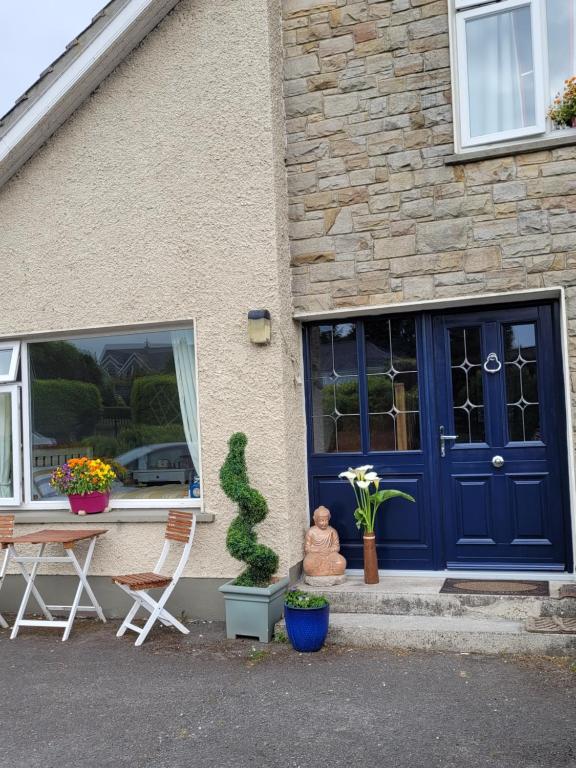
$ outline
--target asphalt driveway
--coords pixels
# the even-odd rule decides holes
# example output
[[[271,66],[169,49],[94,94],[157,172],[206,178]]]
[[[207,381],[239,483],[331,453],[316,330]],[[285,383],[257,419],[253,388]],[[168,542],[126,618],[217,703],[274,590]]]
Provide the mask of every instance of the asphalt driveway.
[[[130,636],[116,640],[113,626],[78,621],[69,641],[62,644],[56,631],[23,630],[14,642],[0,631],[0,765],[13,768],[196,768],[332,768],[349,766],[400,768],[576,768],[576,673],[570,670],[570,660],[524,659],[431,653],[330,648],[313,655],[296,654],[286,645],[225,641],[221,624],[195,623],[188,638],[157,628],[142,648],[134,648]]]

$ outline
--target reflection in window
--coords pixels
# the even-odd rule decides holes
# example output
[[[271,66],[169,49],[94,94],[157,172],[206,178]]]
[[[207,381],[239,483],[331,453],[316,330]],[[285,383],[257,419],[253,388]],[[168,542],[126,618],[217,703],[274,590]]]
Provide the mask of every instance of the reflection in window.
[[[505,360],[506,386],[509,437],[511,441],[532,441],[541,440],[538,392],[538,381],[536,347],[536,331],[534,323],[503,325]]]
[[[336,323],[312,327],[310,331],[310,349],[312,388],[312,409],[314,444],[314,452],[355,452],[361,449],[357,346],[356,323]]]
[[[365,321],[365,337],[370,443],[370,451],[396,451],[415,450],[420,448],[418,373],[416,345],[416,326],[413,318],[398,319],[374,318]]]
[[[481,356],[481,331],[479,327],[450,329],[450,345],[454,427],[458,443],[476,443],[485,441],[483,386]]]
[[[575,45],[576,33],[576,0],[546,0],[546,18],[547,22],[549,87],[546,97],[547,104],[551,104],[558,93],[564,91],[564,80],[576,74],[576,49]]]
[[[5,499],[15,496],[13,478],[13,460],[12,447],[13,443],[12,428],[12,404],[11,399],[13,395],[6,392],[0,392],[0,497]]]
[[[32,499],[55,498],[55,492],[48,483],[53,468],[71,458],[85,455],[112,461],[119,477],[112,490],[112,499],[176,499],[199,495],[198,474],[199,470],[196,383],[193,330],[182,330],[75,338],[58,341],[32,343],[28,346],[31,390]]]

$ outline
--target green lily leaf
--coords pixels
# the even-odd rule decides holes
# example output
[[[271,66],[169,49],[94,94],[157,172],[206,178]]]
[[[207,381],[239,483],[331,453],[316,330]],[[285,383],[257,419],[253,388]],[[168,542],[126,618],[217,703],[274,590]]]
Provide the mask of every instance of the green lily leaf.
[[[400,491],[396,490],[380,490],[372,495],[372,499],[379,504],[384,502],[392,498],[403,498],[411,502],[415,502],[415,498],[410,495]]]

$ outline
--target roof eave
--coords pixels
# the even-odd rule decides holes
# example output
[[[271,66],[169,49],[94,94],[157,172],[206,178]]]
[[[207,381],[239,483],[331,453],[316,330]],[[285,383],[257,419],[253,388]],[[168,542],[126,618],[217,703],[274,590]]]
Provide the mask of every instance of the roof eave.
[[[9,127],[0,139],[0,187],[6,183],[20,168],[48,139],[98,86],[128,55],[163,18],[177,4],[178,0],[130,0],[70,64],[65,66],[49,87],[28,105],[21,115]]]

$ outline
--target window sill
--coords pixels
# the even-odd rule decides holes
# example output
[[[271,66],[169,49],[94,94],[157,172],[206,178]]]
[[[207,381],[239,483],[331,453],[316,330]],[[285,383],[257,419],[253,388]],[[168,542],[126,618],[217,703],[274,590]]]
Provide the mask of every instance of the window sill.
[[[35,524],[92,523],[100,525],[110,523],[166,523],[169,509],[144,510],[117,509],[97,514],[83,515],[73,515],[70,511],[60,510],[36,510],[32,511],[22,510],[15,510],[15,524]],[[215,519],[215,514],[196,511],[196,518],[198,523],[212,523]]]
[[[445,164],[450,165],[463,164],[486,159],[492,159],[514,155],[544,151],[560,147],[576,145],[576,131],[570,131],[570,135],[555,137],[551,136],[542,139],[511,143],[507,145],[501,145],[481,148],[476,150],[456,153],[445,158]]]

